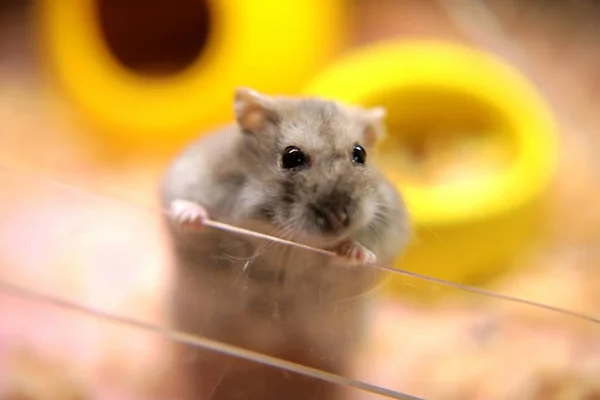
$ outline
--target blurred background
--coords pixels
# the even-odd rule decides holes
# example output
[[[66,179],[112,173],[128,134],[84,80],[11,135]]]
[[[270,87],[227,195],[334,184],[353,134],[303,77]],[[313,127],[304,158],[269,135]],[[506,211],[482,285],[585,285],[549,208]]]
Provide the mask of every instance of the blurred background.
[[[234,88],[243,84],[271,94],[317,94],[367,106],[383,104],[388,108],[389,137],[379,150],[382,168],[404,194],[415,223],[415,239],[395,267],[600,318],[600,214],[599,113],[600,96],[599,7],[595,1],[438,0],[216,1],[93,0],[67,1],[0,0],[0,276],[3,281],[100,309],[158,323],[164,322],[163,297],[169,282],[169,260],[160,223],[155,191],[165,165],[188,140],[233,119],[231,101]],[[356,379],[429,399],[600,399],[600,331],[595,323],[400,274],[374,293],[375,308],[368,342],[358,356]],[[167,399],[160,376],[167,342],[145,333],[0,291],[0,399]]]

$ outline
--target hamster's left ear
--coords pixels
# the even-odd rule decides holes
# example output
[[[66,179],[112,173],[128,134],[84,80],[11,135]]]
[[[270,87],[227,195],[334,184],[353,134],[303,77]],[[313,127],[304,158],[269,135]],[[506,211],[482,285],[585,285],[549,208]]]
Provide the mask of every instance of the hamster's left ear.
[[[365,145],[368,147],[374,146],[385,134],[385,122],[387,115],[387,111],[385,107],[380,106],[368,109],[364,109],[362,114],[365,125],[364,136]]]

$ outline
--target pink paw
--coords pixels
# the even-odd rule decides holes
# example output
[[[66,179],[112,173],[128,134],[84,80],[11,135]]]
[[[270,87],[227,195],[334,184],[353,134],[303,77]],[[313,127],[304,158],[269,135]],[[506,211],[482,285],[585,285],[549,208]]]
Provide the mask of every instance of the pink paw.
[[[373,263],[377,261],[377,258],[373,252],[368,249],[357,242],[351,239],[347,239],[340,244],[334,251],[340,256],[347,259],[352,262],[362,264]]]
[[[209,217],[205,208],[198,204],[187,200],[175,200],[171,203],[170,210],[170,215],[173,222],[181,229],[187,230],[194,229],[199,229],[203,227],[205,222]]]

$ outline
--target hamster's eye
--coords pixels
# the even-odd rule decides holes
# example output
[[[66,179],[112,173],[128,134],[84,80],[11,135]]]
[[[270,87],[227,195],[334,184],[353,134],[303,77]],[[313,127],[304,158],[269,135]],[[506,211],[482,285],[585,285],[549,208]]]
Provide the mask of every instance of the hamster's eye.
[[[307,158],[303,152],[299,148],[294,146],[290,146],[285,149],[282,155],[281,162],[283,169],[294,170],[301,169],[307,165]]]
[[[355,144],[353,148],[352,155],[352,160],[355,164],[359,165],[363,165],[365,163],[367,155],[365,150],[364,149],[364,148],[357,144]]]

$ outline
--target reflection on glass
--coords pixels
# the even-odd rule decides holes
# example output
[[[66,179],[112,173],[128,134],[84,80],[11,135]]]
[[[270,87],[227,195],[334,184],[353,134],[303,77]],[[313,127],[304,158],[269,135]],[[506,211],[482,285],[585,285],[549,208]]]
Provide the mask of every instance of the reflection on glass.
[[[208,398],[213,399],[258,398],[372,399],[389,397],[403,399],[401,392],[422,398],[488,399],[493,398],[550,398],[558,393],[573,399],[599,394],[600,338],[597,321],[591,316],[596,315],[598,271],[582,266],[570,269],[567,280],[557,267],[524,273],[521,281],[535,282],[535,291],[520,291],[523,296],[582,313],[575,316],[451,286],[396,272],[404,290],[391,296],[384,286],[392,273],[375,266],[350,266],[313,251],[208,227],[195,238],[208,246],[196,246],[198,253],[170,254],[161,212],[135,204],[91,195],[30,177],[1,174],[0,221],[0,398],[63,399],[137,399]],[[24,299],[6,284],[49,297]],[[78,314],[62,310],[68,305],[48,302],[53,298],[76,305]],[[600,253],[588,252],[584,261],[592,265],[600,260]],[[443,287],[444,301],[430,302]],[[273,263],[261,263],[261,255],[268,252]],[[554,255],[560,264],[574,261]]]

